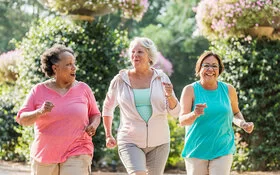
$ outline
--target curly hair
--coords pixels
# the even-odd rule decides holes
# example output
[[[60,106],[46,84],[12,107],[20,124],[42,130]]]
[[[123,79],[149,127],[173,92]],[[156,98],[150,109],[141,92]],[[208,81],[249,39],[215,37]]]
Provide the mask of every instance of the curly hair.
[[[64,52],[68,52],[74,55],[74,51],[70,48],[60,44],[56,44],[46,50],[44,52],[41,56],[41,69],[44,74],[48,77],[52,77],[54,74],[54,70],[53,72],[52,65],[53,65],[60,61],[59,55]]]
[[[144,37],[136,37],[131,41],[129,49],[129,56],[131,57],[132,50],[135,45],[139,43],[141,46],[145,48],[148,54],[148,56],[150,60],[150,65],[152,66],[156,63],[158,56],[157,48],[152,40],[148,38]]]

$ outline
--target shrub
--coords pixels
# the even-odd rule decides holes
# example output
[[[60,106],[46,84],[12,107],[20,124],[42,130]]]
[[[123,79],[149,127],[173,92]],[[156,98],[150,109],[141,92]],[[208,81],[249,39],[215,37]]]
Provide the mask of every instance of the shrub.
[[[15,160],[20,161],[24,160],[24,156],[21,155],[16,153],[15,148],[17,144],[17,139],[20,135],[16,130],[14,122],[15,111],[14,113],[13,109],[14,105],[13,104],[8,96],[1,96],[0,101],[0,133],[1,131],[0,139],[0,156],[1,160]]]
[[[250,43],[241,39],[234,39],[227,41],[219,41],[213,42],[213,47],[211,48],[223,57],[225,66],[225,72],[222,77],[223,80],[232,84],[236,87],[239,95],[239,106],[245,118],[249,121],[253,121],[255,125],[255,129],[251,135],[247,134],[240,130],[235,130],[243,136],[236,142],[244,144],[242,146],[237,146],[237,153],[235,156],[235,168],[245,170],[279,170],[280,166],[280,142],[280,125],[279,121],[280,105],[280,88],[279,84],[280,74],[280,69],[279,65],[280,61],[280,41],[278,40],[272,41],[264,38],[259,40],[253,39]]]

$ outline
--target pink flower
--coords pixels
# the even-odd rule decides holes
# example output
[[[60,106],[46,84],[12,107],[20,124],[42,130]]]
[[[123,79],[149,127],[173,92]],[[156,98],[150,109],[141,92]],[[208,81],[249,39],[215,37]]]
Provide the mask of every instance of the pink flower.
[[[168,76],[172,76],[171,75],[173,72],[173,67],[172,63],[161,54],[161,52],[158,52],[158,58],[156,63],[153,67],[158,69],[162,69]]]

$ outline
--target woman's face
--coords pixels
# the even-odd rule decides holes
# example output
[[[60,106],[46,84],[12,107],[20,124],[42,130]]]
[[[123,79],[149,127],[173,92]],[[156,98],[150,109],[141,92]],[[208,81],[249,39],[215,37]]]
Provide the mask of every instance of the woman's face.
[[[138,43],[132,48],[131,53],[132,51],[131,56],[131,61],[134,68],[145,67],[150,67],[150,60],[148,56],[148,54],[145,48]]]
[[[219,75],[219,63],[216,57],[212,56],[208,56],[210,57],[205,58],[202,63],[200,71],[200,78],[205,81],[216,81]]]
[[[64,52],[59,55],[60,60],[54,65],[53,64],[53,69],[55,73],[55,76],[57,80],[63,81],[66,83],[71,83],[75,81],[76,75],[76,66],[75,64],[76,60],[74,56],[70,53],[68,52]]]

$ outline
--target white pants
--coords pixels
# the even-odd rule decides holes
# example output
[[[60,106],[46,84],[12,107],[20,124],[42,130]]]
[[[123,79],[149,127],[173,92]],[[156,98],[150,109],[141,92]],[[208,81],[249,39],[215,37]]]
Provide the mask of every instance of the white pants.
[[[224,156],[211,160],[206,160],[194,158],[185,158],[185,163],[187,174],[188,175],[230,175],[230,171],[233,160],[233,155],[231,154]]]

